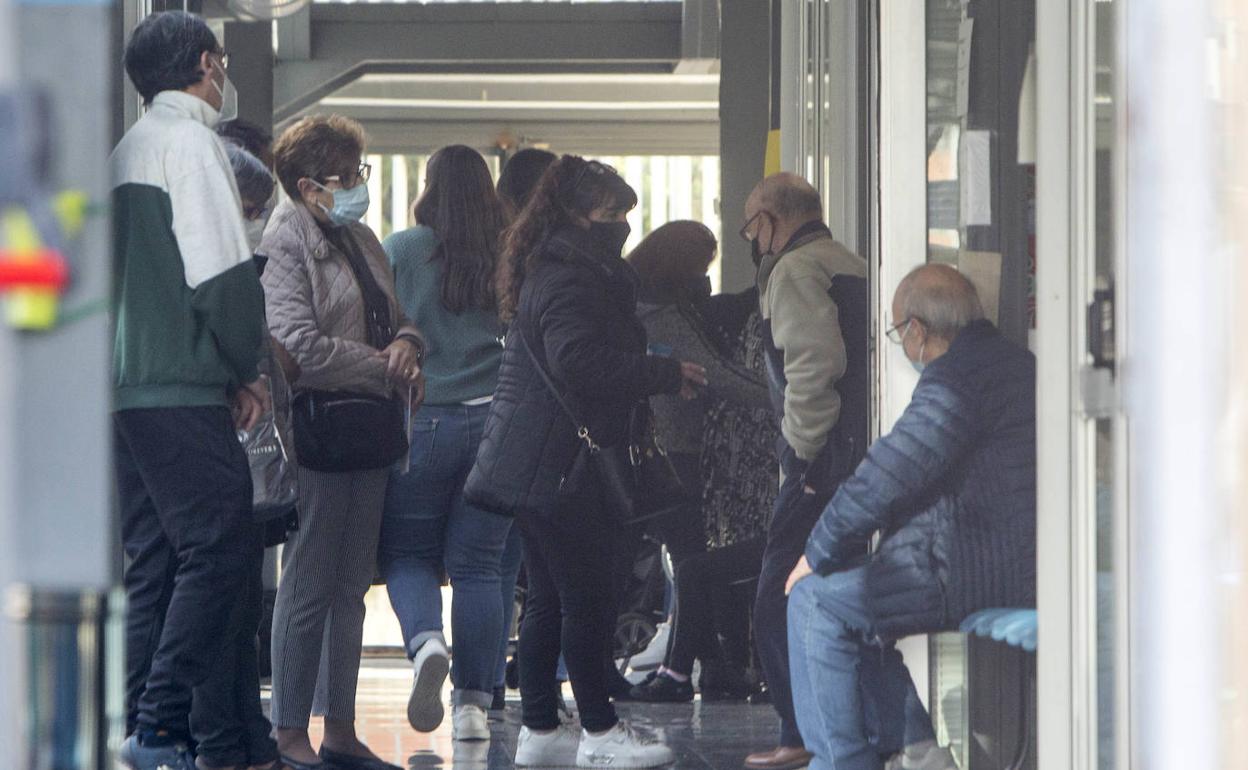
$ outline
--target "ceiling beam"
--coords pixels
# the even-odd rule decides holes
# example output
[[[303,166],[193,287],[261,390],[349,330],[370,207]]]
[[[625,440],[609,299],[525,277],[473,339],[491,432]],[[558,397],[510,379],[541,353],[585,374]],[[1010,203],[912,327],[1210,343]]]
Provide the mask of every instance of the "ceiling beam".
[[[399,3],[382,4],[314,3],[308,12],[310,60],[289,59],[281,48],[281,24],[279,28],[279,58],[274,75],[275,122],[286,120],[325,96],[370,72],[672,72],[682,57],[682,3],[615,3],[581,4],[510,3],[421,4]]]

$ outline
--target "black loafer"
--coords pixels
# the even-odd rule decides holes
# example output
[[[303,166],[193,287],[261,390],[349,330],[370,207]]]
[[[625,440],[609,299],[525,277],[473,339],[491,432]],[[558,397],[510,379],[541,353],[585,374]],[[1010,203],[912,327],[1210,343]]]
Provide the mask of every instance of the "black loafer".
[[[322,748],[319,752],[320,757],[329,767],[323,770],[403,770],[405,769],[378,759],[355,756]]]
[[[279,767],[284,766],[290,770],[334,770],[323,761],[311,763],[300,762],[281,754],[279,758],[280,763]]]

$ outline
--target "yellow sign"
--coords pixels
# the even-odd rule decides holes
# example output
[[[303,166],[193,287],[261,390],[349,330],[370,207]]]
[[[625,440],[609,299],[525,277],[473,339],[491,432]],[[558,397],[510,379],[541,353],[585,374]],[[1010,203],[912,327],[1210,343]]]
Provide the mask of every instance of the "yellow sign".
[[[764,177],[772,175],[781,172],[781,154],[780,150],[781,138],[781,133],[779,129],[768,131],[765,154]]]

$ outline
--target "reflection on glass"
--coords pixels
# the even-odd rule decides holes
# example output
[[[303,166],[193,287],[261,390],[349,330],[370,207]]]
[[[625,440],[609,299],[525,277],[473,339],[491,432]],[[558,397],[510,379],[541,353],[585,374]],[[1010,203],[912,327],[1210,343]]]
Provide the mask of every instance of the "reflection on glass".
[[[1115,485],[1114,427],[1112,419],[1097,420],[1095,435],[1096,585],[1097,724],[1098,766],[1101,770],[1113,770],[1116,765],[1115,737],[1117,729],[1116,696],[1118,670],[1116,665],[1117,649],[1115,570],[1119,568],[1114,559],[1115,541],[1114,489]],[[1115,242],[1115,185],[1117,48],[1116,43],[1115,2],[1097,2],[1095,6],[1095,49],[1096,75],[1093,107],[1096,117],[1095,172],[1095,290],[1107,290],[1114,286]]]
[[[962,117],[959,113],[958,95],[959,28],[962,18],[964,5],[961,0],[928,0],[926,21],[927,109],[927,133],[928,229],[929,261],[955,262],[960,244],[960,199],[958,181],[958,154],[962,129]]]

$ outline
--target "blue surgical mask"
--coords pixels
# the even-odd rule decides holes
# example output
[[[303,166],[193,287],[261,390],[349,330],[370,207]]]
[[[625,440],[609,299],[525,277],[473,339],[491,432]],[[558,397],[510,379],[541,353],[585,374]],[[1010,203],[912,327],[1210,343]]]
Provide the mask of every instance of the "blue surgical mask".
[[[921,344],[918,356],[918,360],[912,360],[908,359],[915,371],[921,375],[927,365],[923,362],[923,357],[926,341]],[[905,339],[913,325],[913,319],[907,323],[901,338],[901,342],[903,346],[903,355],[904,353],[904,343]]]
[[[335,225],[344,226],[357,222],[364,216],[368,209],[370,203],[367,185],[362,183],[358,184],[351,188],[332,190],[313,180],[314,184],[333,195],[334,204],[332,208],[328,208],[321,204],[317,203]]]
[[[920,347],[918,360],[912,360],[911,364],[915,371],[921,375],[925,369],[927,364],[923,360],[923,356],[925,345],[925,341]]]

